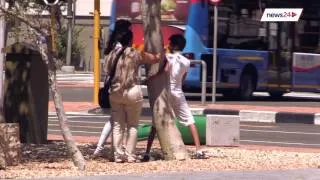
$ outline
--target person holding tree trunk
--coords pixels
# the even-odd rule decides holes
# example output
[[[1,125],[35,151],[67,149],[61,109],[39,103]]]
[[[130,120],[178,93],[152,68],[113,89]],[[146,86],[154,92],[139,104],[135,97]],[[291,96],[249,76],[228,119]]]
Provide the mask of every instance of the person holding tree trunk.
[[[140,114],[142,109],[143,95],[140,85],[140,80],[139,76],[140,66],[144,64],[152,64],[160,61],[160,54],[153,54],[145,52],[140,52],[131,47],[133,38],[133,34],[131,30],[121,32],[117,33],[115,39],[117,43],[106,58],[106,64],[105,68],[107,74],[111,72],[112,67],[116,67],[113,78],[111,82],[110,93],[109,97],[111,106],[112,126],[112,142],[114,154],[114,161],[118,163],[127,161],[128,162],[136,162],[137,160],[135,153],[137,138],[137,132],[138,122],[140,118]],[[125,131],[127,136],[123,146],[123,142]]]
[[[108,41],[106,44],[106,48],[104,52],[104,53],[106,56],[110,53],[117,43],[115,38],[116,38],[117,33],[119,33],[130,30],[131,26],[132,25],[130,21],[122,19],[120,19],[116,21],[115,26],[113,31],[111,31]],[[96,157],[101,156],[101,153],[104,148],[104,145],[111,132],[112,127],[111,126],[111,122],[109,121],[107,121],[101,133],[100,137],[98,141],[97,146],[93,154],[93,157]]]
[[[170,78],[170,100],[175,114],[179,121],[183,125],[188,126],[193,138],[196,147],[196,151],[194,154],[194,158],[201,159],[206,158],[205,153],[201,150],[200,146],[200,142],[198,133],[192,113],[188,106],[186,99],[182,90],[182,83],[186,76],[188,70],[190,66],[190,60],[181,55],[181,51],[185,48],[186,41],[183,35],[177,34],[173,34],[169,39],[169,44],[168,49],[170,53],[166,54],[166,58],[167,62],[165,67],[165,71],[169,72]],[[148,139],[146,152],[143,157],[143,161],[149,161],[150,157],[150,152],[153,141],[155,137],[156,131],[155,127],[153,126],[149,135]]]

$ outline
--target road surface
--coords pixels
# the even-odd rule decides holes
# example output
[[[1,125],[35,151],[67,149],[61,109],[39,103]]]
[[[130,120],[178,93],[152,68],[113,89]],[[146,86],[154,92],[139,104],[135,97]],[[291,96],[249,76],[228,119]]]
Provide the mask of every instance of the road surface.
[[[262,123],[258,123],[240,122],[240,143],[243,144],[259,145],[274,146],[291,147],[316,148],[320,148],[320,126],[304,124],[296,124]],[[72,131],[74,136],[99,136],[108,116],[104,114],[94,114],[80,113],[72,114],[68,113],[68,123]],[[57,117],[55,113],[49,113],[49,134],[61,134],[59,125]],[[140,123],[151,123],[151,117],[147,114],[143,114]]]

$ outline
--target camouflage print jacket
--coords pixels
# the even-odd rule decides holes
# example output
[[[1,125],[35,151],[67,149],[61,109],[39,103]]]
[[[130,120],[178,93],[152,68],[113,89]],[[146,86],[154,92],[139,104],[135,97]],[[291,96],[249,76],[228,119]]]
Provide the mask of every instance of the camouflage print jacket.
[[[118,60],[118,61],[115,74],[112,80],[110,91],[111,92],[122,92],[131,88],[136,85],[140,85],[140,79],[139,68],[141,64],[142,66],[142,57],[140,52],[135,49],[130,47],[126,47]],[[115,60],[117,56],[118,53],[121,53],[122,48],[121,44],[118,43],[112,51],[106,56],[105,63],[105,71],[108,75],[115,64]]]

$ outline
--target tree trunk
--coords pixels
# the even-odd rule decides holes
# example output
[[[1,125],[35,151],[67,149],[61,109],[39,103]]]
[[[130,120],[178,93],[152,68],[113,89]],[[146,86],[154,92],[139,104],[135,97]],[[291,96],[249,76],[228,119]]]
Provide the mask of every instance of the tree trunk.
[[[84,158],[81,152],[77,147],[67,123],[67,117],[65,113],[63,105],[61,96],[57,87],[56,80],[56,72],[50,68],[49,69],[49,76],[50,88],[53,98],[55,107],[59,121],[60,126],[64,140],[67,146],[69,154],[72,156],[73,162],[75,166],[79,168],[79,170],[84,170],[86,167],[86,163]]]
[[[84,158],[81,152],[77,147],[67,123],[67,117],[65,113],[63,105],[61,96],[57,87],[56,78],[56,71],[55,64],[53,58],[51,38],[47,36],[46,41],[46,48],[45,45],[41,45],[41,54],[44,60],[48,62],[48,66],[49,72],[48,71],[49,79],[49,84],[52,95],[54,102],[55,107],[59,121],[61,131],[69,153],[72,157],[73,162],[76,167],[80,170],[84,170],[86,167],[86,163]]]
[[[184,144],[182,140],[181,135],[175,124],[175,121],[171,105],[169,101],[169,77],[167,73],[163,71],[165,62],[163,57],[161,61],[162,62],[148,66],[147,67],[147,74],[148,78],[152,77],[152,80],[147,82],[150,105],[153,112],[153,117],[155,124],[159,141],[166,160],[183,160],[189,158]],[[144,43],[145,51],[150,52],[156,53],[163,52],[163,43],[161,31],[161,27],[160,6],[161,0],[142,0],[142,16],[144,28]],[[159,72],[160,72],[157,76],[153,76]]]
[[[0,142],[0,170],[2,170],[6,169],[6,165],[7,167],[6,162],[5,155],[2,145],[1,144],[3,143]]]
[[[0,170],[5,169],[6,169],[7,164],[6,161],[4,150],[4,146],[3,148],[4,142],[0,142]],[[1,110],[0,108],[1,113],[0,111],[1,114],[0,115],[0,123],[5,123],[4,121],[2,107],[2,103],[0,106]]]

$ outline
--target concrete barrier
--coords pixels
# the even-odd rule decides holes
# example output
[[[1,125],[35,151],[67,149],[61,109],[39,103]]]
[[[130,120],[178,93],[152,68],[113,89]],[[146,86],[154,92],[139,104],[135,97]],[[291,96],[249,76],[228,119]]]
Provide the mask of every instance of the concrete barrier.
[[[274,123],[275,121],[276,116],[276,112],[268,111],[257,111],[243,110],[239,112],[240,117],[240,121],[249,122],[265,122]]]
[[[206,124],[206,145],[209,146],[238,146],[240,142],[240,121],[239,116],[229,115],[207,115]]]

